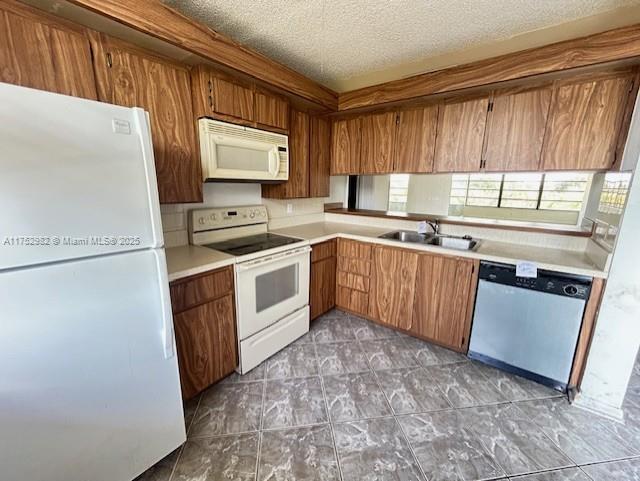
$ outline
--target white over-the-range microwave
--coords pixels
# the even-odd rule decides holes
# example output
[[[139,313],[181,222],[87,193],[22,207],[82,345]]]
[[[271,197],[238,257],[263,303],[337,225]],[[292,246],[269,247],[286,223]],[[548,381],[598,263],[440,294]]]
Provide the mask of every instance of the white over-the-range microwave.
[[[205,182],[212,181],[282,182],[288,180],[289,172],[289,158],[288,139],[287,135],[256,129],[201,117],[199,121],[199,135],[203,178]]]

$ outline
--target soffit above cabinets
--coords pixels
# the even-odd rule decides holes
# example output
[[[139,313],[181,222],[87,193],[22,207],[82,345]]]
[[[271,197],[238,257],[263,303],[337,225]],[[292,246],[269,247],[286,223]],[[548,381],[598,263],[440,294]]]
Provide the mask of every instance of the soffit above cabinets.
[[[453,2],[442,0],[328,0],[284,2],[280,0],[163,0],[166,4],[226,35],[312,78],[337,91],[344,91],[459,64],[594,33],[640,21],[640,0],[562,0],[544,0],[533,2],[526,0],[477,0],[473,2]]]

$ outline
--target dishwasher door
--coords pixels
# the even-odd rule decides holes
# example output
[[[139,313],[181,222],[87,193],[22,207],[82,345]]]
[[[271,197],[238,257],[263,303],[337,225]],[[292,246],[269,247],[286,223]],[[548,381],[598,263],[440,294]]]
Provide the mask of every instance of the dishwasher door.
[[[579,299],[513,286],[479,280],[478,291],[468,356],[517,373],[555,388],[566,389],[572,365],[586,301]]]

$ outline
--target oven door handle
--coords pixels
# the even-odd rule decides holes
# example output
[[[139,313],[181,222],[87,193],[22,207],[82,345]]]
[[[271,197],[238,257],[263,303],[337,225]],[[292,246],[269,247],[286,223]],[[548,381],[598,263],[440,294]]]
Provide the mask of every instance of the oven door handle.
[[[244,263],[236,264],[236,270],[239,272],[246,271],[254,268],[272,263],[291,257],[302,254],[308,253],[312,250],[310,246],[306,246],[298,249],[288,251],[281,253],[275,254],[254,260],[245,262]]]

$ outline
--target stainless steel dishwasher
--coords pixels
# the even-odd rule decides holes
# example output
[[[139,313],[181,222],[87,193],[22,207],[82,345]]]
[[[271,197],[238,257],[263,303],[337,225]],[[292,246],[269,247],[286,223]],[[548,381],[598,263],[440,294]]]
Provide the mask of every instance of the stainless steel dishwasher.
[[[592,278],[539,270],[536,278],[516,277],[516,266],[482,261],[480,268],[478,288],[469,349],[469,357],[528,378],[559,390],[566,391],[586,302],[589,296]]]

